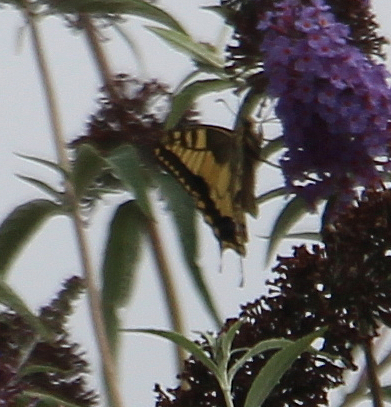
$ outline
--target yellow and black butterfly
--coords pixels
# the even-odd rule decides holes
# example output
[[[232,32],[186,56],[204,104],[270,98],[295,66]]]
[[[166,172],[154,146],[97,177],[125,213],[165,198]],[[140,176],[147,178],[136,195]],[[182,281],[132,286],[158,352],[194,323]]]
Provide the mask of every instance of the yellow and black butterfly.
[[[243,131],[236,132],[221,127],[204,125],[196,125],[182,129],[168,131],[154,151],[162,166],[174,176],[195,199],[197,207],[203,214],[206,222],[210,224],[220,243],[221,249],[231,248],[244,257],[246,252],[244,244],[248,241],[245,215],[246,211],[255,217],[257,210],[254,194],[255,170],[260,158],[260,142],[245,127]]]

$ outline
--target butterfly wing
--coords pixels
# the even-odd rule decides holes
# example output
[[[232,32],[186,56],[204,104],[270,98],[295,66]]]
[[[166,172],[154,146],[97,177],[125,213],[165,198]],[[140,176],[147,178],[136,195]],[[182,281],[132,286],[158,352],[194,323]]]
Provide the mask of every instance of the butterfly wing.
[[[232,131],[216,126],[199,126],[175,131],[169,131],[160,144],[155,150],[155,154],[163,167],[173,174],[176,178],[195,199],[197,207],[201,210],[206,221],[213,229],[216,236],[219,240],[222,249],[232,248],[241,255],[245,255],[245,244],[247,240],[246,222],[243,207],[244,197],[246,193],[243,187],[243,177],[247,171],[243,171],[243,142]]]

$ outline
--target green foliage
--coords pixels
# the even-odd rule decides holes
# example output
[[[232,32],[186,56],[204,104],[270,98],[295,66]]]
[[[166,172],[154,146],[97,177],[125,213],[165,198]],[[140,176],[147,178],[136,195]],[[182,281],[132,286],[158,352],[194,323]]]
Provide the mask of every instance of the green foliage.
[[[209,66],[221,69],[225,64],[215,49],[211,45],[202,43],[196,42],[188,35],[180,31],[154,27],[148,27],[150,31],[154,33],[164,40],[172,46],[189,56],[196,62]]]
[[[253,383],[249,390],[244,407],[259,407],[268,396],[284,374],[301,354],[306,351],[316,352],[311,346],[312,342],[326,332],[326,328],[320,329],[294,342],[283,338],[262,341],[250,348],[230,367],[230,363],[233,353],[245,349],[238,349],[232,350],[232,344],[236,334],[243,322],[239,320],[230,326],[228,330],[220,333],[216,338],[209,334],[203,334],[210,348],[207,352],[203,346],[189,340],[182,335],[174,332],[152,329],[124,329],[123,332],[134,333],[145,333],[163,337],[186,349],[191,355],[205,366],[215,377],[224,395],[227,407],[233,407],[231,392],[234,378],[239,369],[255,356],[270,350],[278,350],[269,360],[254,379]]]
[[[88,145],[81,145],[76,151],[76,157],[72,167],[72,171],[70,178],[73,185],[76,196],[79,200],[85,195],[88,188],[101,172],[105,162],[104,160],[92,146]]]
[[[222,322],[211,294],[204,279],[202,271],[198,263],[198,239],[196,230],[195,207],[194,201],[178,182],[172,176],[160,173],[155,173],[155,179],[157,179],[158,183],[171,211],[178,232],[179,242],[182,247],[182,251],[192,279],[200,297],[204,302],[211,317],[215,322],[217,326],[221,326]]]
[[[280,213],[275,222],[271,233],[268,246],[266,259],[266,263],[270,262],[271,258],[274,254],[279,242],[286,236],[288,232],[294,224],[306,214],[308,213],[308,207],[306,202],[302,198],[298,197],[294,197],[288,202]]]
[[[36,335],[49,340],[53,337],[52,336],[48,329],[44,325],[40,319],[36,316],[34,314],[20,296],[4,281],[0,280],[0,303],[6,306],[11,309],[27,322],[31,327],[35,334]]]
[[[24,396],[31,400],[39,400],[37,406],[38,407],[59,407],[57,406],[66,407],[81,407],[84,405],[78,403],[70,402],[64,397],[54,395],[50,392],[40,391],[41,390],[31,391],[33,390],[28,390],[23,393]]]
[[[85,390],[81,376],[87,368],[75,345],[68,342],[65,326],[75,292],[69,285],[37,316],[4,280],[16,257],[47,219],[59,214],[73,215],[75,207],[108,191],[98,185],[98,180],[106,171],[119,185],[118,190],[130,193],[133,197],[117,207],[109,225],[101,270],[101,303],[112,353],[117,356],[120,330],[119,311],[131,298],[145,235],[154,220],[149,199],[150,188],[158,185],[172,214],[183,256],[197,292],[217,326],[222,325],[213,296],[209,290],[198,262],[198,241],[194,201],[172,177],[156,170],[154,165],[140,153],[147,144],[159,143],[158,135],[191,119],[186,114],[197,100],[203,96],[229,89],[239,98],[239,108],[235,114],[234,129],[238,129],[245,120],[260,117],[266,100],[261,56],[246,67],[237,60],[246,61],[248,56],[232,53],[229,63],[222,57],[223,49],[195,41],[175,18],[150,2],[141,0],[41,0],[30,4],[29,14],[61,14],[71,26],[76,27],[82,16],[93,19],[97,33],[102,24],[117,24],[123,16],[134,15],[164,26],[146,28],[170,46],[192,59],[196,69],[184,79],[173,96],[166,120],[158,121],[148,110],[151,99],[145,96],[148,91],[136,100],[134,111],[126,110],[130,99],[122,95],[121,80],[113,81],[120,90],[118,99],[105,95],[103,104],[111,105],[112,122],[100,115],[101,123],[107,120],[110,131],[107,141],[122,145],[113,151],[102,151],[87,145],[78,146],[70,173],[54,162],[30,156],[21,157],[56,171],[71,189],[58,190],[45,182],[25,175],[19,177],[49,195],[51,199],[37,199],[16,207],[0,226],[0,302],[12,311],[0,313],[0,404],[3,387],[12,390],[12,402],[24,407],[33,403],[39,407],[88,407],[96,403],[94,394]],[[279,339],[266,339],[241,348],[234,347],[244,320],[226,324],[218,335],[203,334],[203,344],[192,342],[180,333],[153,329],[127,330],[121,331],[152,334],[169,340],[185,349],[210,372],[217,381],[224,396],[227,407],[233,407],[233,381],[249,361],[262,359],[267,362],[253,376],[243,407],[259,407],[303,352],[318,354],[311,346],[312,341],[325,333],[325,329],[320,329],[295,341],[285,339],[296,327],[278,331],[278,323],[284,322],[277,319],[267,326],[269,338],[275,334]],[[269,262],[282,238],[289,237],[319,239],[319,234],[288,234],[289,229],[309,211],[303,200],[290,195],[290,200],[277,217],[270,236],[267,258]],[[315,314],[309,296],[314,292],[326,303],[322,292],[328,284],[311,285],[315,280],[309,279],[308,303],[290,319],[301,323],[308,314],[313,318]],[[268,160],[283,150],[283,137],[262,141],[259,134],[259,148],[262,142],[261,162],[277,167]],[[219,14],[234,26],[236,14],[247,2],[226,1],[224,5],[204,8]],[[287,195],[286,188],[282,187],[267,192],[256,199],[259,205]],[[374,316],[373,331],[376,332],[378,320],[389,324],[388,309],[381,304],[380,311]],[[292,308],[306,296],[301,291],[293,292]],[[292,260],[293,268],[309,258],[302,255]],[[29,3],[16,0],[5,0],[21,9]],[[275,300],[276,310],[271,306],[262,310],[268,317],[279,309]],[[286,284],[285,299],[291,300],[292,284]],[[283,286],[281,277],[273,287],[275,293]],[[390,387],[382,387],[384,398],[390,398]],[[143,136],[152,134],[148,142],[137,144]],[[166,96],[170,93],[162,87],[158,96]],[[287,314],[293,310],[284,308],[279,316]],[[344,350],[349,349],[352,343],[346,340]],[[94,187],[99,193],[89,195]],[[68,196],[75,192],[75,202]],[[319,327],[325,320],[321,313]],[[350,322],[349,330],[358,324]],[[349,358],[344,364],[354,365]],[[366,255],[365,262],[375,256]],[[244,192],[239,187],[237,196]],[[276,296],[269,298],[271,305]],[[240,33],[236,30],[236,42]],[[355,271],[356,263],[349,272]],[[294,334],[296,338],[304,333]]]
[[[256,200],[258,204],[262,204],[267,202],[273,199],[283,197],[287,195],[286,189],[283,187],[279,188],[277,188],[269,191],[265,193],[258,196]]]
[[[0,402],[8,406],[28,406],[32,405],[47,406],[92,407],[96,402],[96,394],[86,389],[84,376],[88,365],[81,357],[76,344],[69,342],[65,327],[68,317],[72,311],[71,303],[79,295],[83,288],[83,283],[78,277],[73,277],[66,281],[63,288],[51,302],[41,309],[39,316],[34,315],[14,292],[2,282],[0,289],[1,300],[13,311],[4,311],[0,313],[0,351],[1,355],[0,364]]]
[[[184,112],[190,108],[199,97],[213,92],[217,92],[236,87],[235,83],[229,79],[210,79],[206,80],[201,80],[195,81],[184,87],[174,96],[170,113],[166,120],[165,127],[168,129],[175,127],[180,119],[183,117]]]
[[[51,217],[62,213],[62,207],[53,202],[43,199],[37,199],[16,207],[6,218],[0,226],[0,277],[5,278],[12,263],[20,252],[39,229],[45,221]]]
[[[311,343],[317,338],[325,334],[326,328],[323,328],[300,339],[286,346],[270,358],[270,359],[255,378],[247,396],[244,406],[247,407],[259,407],[269,395],[271,391],[280,380],[283,375],[290,367],[297,358],[310,347]]]
[[[18,178],[34,186],[43,192],[49,195],[53,199],[58,202],[62,201],[64,197],[62,192],[59,191],[54,188],[49,184],[35,178],[21,175],[17,175]]]
[[[125,145],[113,151],[107,159],[108,164],[110,165],[114,173],[120,180],[124,188],[126,188],[129,192],[134,193],[137,199],[139,207],[143,212],[147,218],[151,218],[151,211],[149,201],[147,194],[147,190],[150,185],[150,180],[148,175],[136,149],[130,145]]]
[[[67,178],[68,174],[67,173],[60,165],[55,162],[38,157],[34,156],[27,155],[21,154],[16,154],[17,156],[33,163],[35,163],[47,168],[48,169],[52,170],[65,178]]]
[[[161,9],[146,1],[140,0],[112,0],[108,1],[102,0],[68,0],[65,2],[60,2],[49,0],[42,0],[41,3],[47,5],[52,13],[68,14],[83,13],[89,13],[98,17],[106,16],[109,14],[118,14],[125,15],[129,14],[134,15],[151,20],[164,25],[176,31],[186,33],[181,25],[181,24],[170,15]]]
[[[283,147],[283,139],[282,137],[278,137],[278,138],[271,140],[262,147],[262,159],[267,161],[269,157],[274,154],[280,151]]]
[[[130,300],[132,291],[134,286],[134,280],[139,260],[142,247],[142,236],[145,232],[147,220],[144,214],[140,209],[136,201],[127,201],[119,206],[116,211],[110,224],[109,235],[107,240],[102,269],[101,273],[102,277],[102,307],[104,315],[107,334],[110,341],[113,354],[116,354],[118,347],[118,334],[119,322],[117,312],[122,307]]]

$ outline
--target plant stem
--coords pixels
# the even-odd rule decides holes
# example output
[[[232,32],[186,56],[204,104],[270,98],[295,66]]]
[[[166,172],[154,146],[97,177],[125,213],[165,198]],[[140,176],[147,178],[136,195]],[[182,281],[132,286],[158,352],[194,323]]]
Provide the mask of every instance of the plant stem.
[[[382,395],[381,388],[378,378],[377,373],[377,365],[373,353],[372,338],[366,338],[363,344],[363,347],[365,355],[367,371],[368,383],[372,395],[373,407],[383,407]]]
[[[183,334],[185,331],[179,304],[179,299],[167,261],[163,249],[160,236],[156,227],[156,223],[154,219],[149,219],[147,224],[159,275],[163,287],[172,327],[177,332]],[[113,84],[113,76],[106,57],[102,49],[101,44],[98,38],[96,30],[90,17],[84,13],[79,16],[79,22],[84,29],[91,49],[100,71],[102,81],[105,85],[112,102],[120,104],[120,99]],[[176,348],[177,356],[177,363],[180,372],[183,367],[183,361],[186,355],[182,348],[177,346]],[[121,122],[121,126],[126,132],[126,122]]]
[[[83,272],[86,283],[89,302],[95,334],[102,361],[103,367],[113,406],[118,407],[123,407],[118,387],[118,381],[116,375],[114,361],[110,349],[104,326],[100,303],[100,296],[94,282],[94,274],[92,266],[90,254],[81,217],[79,211],[78,202],[72,184],[67,180],[65,180],[65,190],[68,201],[72,209],[72,218],[75,230],[83,268]],[[44,53],[39,31],[36,23],[34,14],[31,10],[29,0],[24,0],[24,12],[30,28],[32,37],[33,45],[41,75],[50,117],[50,121],[54,138],[58,161],[60,166],[66,171],[69,172],[71,166],[66,153],[65,144],[60,119],[59,111],[52,81]]]
[[[223,374],[225,376],[218,378],[220,377],[216,377],[217,381],[218,381],[225,400],[225,407],[234,407],[234,405],[232,397],[232,383],[229,379],[228,381],[227,372],[227,365],[226,368]]]
[[[153,220],[149,220],[148,224],[149,234],[153,248],[153,252],[158,266],[160,279],[163,286],[166,300],[170,313],[169,313],[173,329],[177,332],[183,334],[184,330],[184,327],[181,315],[178,296],[176,292],[175,287],[163,250],[155,222]],[[176,345],[178,370],[180,373],[183,369],[183,362],[186,358],[186,354],[182,347]]]

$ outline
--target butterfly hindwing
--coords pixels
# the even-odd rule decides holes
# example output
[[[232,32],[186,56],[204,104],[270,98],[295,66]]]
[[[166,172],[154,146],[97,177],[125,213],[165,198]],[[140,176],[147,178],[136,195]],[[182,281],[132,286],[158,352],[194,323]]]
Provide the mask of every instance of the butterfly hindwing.
[[[195,126],[184,129],[169,131],[155,150],[155,154],[162,166],[170,172],[185,188],[195,199],[197,207],[202,212],[207,223],[211,225],[217,238],[219,239],[222,249],[232,248],[241,255],[245,255],[245,245],[247,238],[245,211],[252,212],[255,205],[255,200],[253,195],[254,183],[255,160],[249,158],[248,163],[244,165],[244,153],[246,149],[241,137],[232,131],[216,126]],[[249,187],[244,186],[245,176],[251,182]]]

